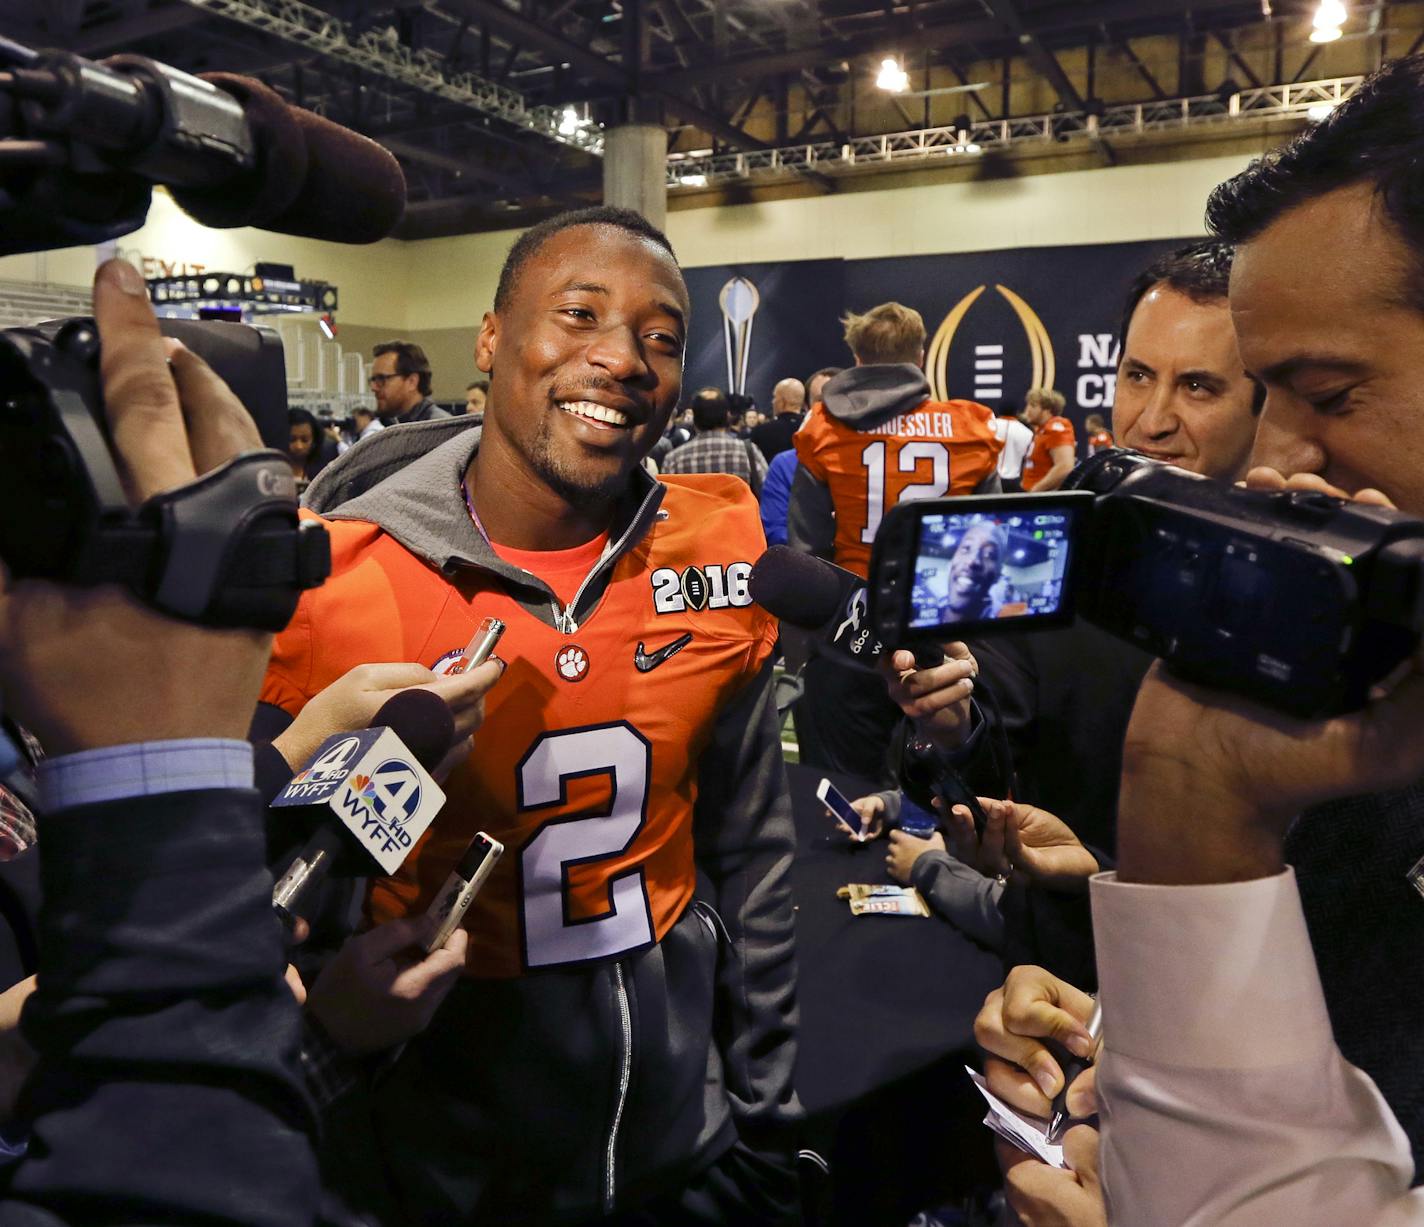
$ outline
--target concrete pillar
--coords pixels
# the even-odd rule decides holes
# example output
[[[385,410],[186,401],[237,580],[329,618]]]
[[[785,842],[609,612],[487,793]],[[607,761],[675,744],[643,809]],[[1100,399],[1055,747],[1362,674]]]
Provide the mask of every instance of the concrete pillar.
[[[605,130],[603,165],[603,200],[605,204],[624,207],[637,211],[659,229],[665,229],[667,132],[660,124],[630,123]]]

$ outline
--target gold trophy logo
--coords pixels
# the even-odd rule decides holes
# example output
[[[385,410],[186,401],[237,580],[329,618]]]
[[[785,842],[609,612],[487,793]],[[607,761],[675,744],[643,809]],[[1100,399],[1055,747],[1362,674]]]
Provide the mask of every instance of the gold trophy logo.
[[[995,284],[995,290],[1011,307],[1023,328],[1029,348],[1032,365],[1032,377],[1027,386],[1032,388],[1053,387],[1056,374],[1056,360],[1051,340],[1040,318],[1022,297],[1003,285]],[[952,399],[948,387],[948,369],[951,344],[964,317],[988,287],[982,284],[964,296],[945,317],[931,342],[926,358],[925,369],[933,397],[938,400]]]
[[[729,280],[720,291],[719,302],[723,317],[729,391],[744,395],[750,354],[753,320],[760,303],[759,293],[755,285],[745,277],[738,276]]]

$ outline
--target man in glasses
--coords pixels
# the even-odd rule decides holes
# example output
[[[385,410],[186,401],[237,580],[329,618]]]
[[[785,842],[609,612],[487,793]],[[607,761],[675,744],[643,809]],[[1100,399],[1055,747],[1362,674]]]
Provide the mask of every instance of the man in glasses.
[[[428,359],[419,345],[404,341],[380,343],[373,348],[373,362],[369,383],[376,400],[378,417],[384,426],[449,417],[449,413],[431,399],[431,369]]]

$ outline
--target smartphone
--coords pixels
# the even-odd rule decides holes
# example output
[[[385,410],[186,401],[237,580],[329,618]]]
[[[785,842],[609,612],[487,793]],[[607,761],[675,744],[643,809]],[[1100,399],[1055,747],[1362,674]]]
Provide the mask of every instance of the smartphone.
[[[861,816],[839,790],[827,778],[822,778],[817,788],[816,795],[831,815],[847,826],[855,839],[860,840],[864,835],[864,826]]]
[[[506,628],[506,624],[498,618],[486,617],[482,621],[466,648],[461,658],[449,671],[453,674],[468,672],[482,665],[492,654]]]
[[[459,925],[504,851],[504,846],[484,832],[478,832],[463,856],[431,903],[427,913],[436,923],[434,931],[424,947],[427,955],[442,946]]]

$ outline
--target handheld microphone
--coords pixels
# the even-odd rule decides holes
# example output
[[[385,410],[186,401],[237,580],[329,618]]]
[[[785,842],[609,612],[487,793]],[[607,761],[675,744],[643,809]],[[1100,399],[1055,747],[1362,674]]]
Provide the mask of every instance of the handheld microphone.
[[[752,567],[747,588],[754,601],[781,620],[811,632],[822,647],[837,661],[861,670],[877,673],[880,657],[893,649],[876,637],[869,614],[869,593],[864,579],[851,572],[789,546],[770,546]],[[972,791],[965,786],[948,758],[927,739],[916,734],[907,737],[899,770],[902,786],[916,803],[929,810],[931,796],[940,797],[947,817],[953,804],[968,805],[981,837],[987,818]],[[944,661],[943,649],[937,644],[925,642],[911,645],[917,668],[930,668]]]
[[[754,565],[748,580],[748,591],[755,602],[782,621],[811,633],[822,647],[840,663],[875,673],[881,656],[891,649],[875,635],[869,613],[869,592],[863,577],[786,545],[769,546]],[[913,647],[918,668],[930,667],[943,661],[943,652],[936,644],[918,644]]]
[[[76,221],[106,229],[110,237],[143,224],[151,184],[167,184],[180,205],[203,224],[220,228],[249,225],[288,234],[349,243],[371,243],[391,233],[405,209],[405,182],[397,160],[378,143],[287,102],[256,79],[220,73],[196,77],[142,56],[119,55],[99,63],[64,51],[44,51],[0,76],[0,116],[0,134],[16,148],[35,149],[23,175],[5,178],[4,188],[21,220],[39,208],[47,209],[20,227],[19,243],[35,243],[45,230]],[[87,193],[65,192],[82,184]]]
[[[301,899],[330,873],[395,873],[443,805],[446,796],[427,771],[442,759],[454,741],[454,721],[444,701],[430,691],[406,690],[387,700],[366,730],[333,734],[320,745],[304,769],[293,777],[272,803],[272,808],[304,808],[316,822],[315,830],[273,889],[273,907],[289,927],[300,914]]]

